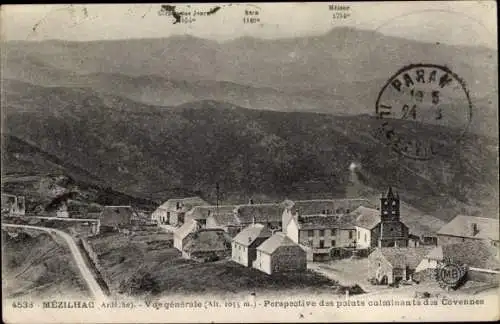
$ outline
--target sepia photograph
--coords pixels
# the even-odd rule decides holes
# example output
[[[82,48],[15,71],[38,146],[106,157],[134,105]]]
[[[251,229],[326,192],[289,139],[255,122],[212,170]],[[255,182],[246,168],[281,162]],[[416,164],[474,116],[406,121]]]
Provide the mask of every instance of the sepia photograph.
[[[1,12],[1,194],[2,313],[4,323],[139,323],[290,322],[471,321],[500,319],[500,262],[497,4],[493,1],[376,2],[73,4],[2,5]]]

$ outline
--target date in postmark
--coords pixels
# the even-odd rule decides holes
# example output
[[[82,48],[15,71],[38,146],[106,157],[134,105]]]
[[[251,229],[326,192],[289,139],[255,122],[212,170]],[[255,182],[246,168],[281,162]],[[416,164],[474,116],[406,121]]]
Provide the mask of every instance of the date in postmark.
[[[418,160],[427,160],[439,153],[440,149],[451,141],[457,141],[465,134],[472,118],[472,102],[465,83],[461,78],[448,67],[434,64],[414,64],[403,67],[398,71],[387,81],[378,94],[375,106],[376,115],[381,121],[379,132],[380,137],[397,152],[406,157]],[[445,132],[439,130],[440,127],[453,129]]]

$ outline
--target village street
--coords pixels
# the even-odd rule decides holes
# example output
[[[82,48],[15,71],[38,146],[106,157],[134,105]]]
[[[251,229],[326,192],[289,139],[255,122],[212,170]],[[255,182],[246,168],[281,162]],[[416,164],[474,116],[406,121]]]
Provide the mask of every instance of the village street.
[[[331,279],[339,282],[339,284],[346,286],[358,285],[366,292],[370,292],[384,290],[392,290],[385,286],[381,286],[371,285],[367,280],[369,277],[369,263],[367,258],[362,258],[360,259],[347,259],[325,262],[322,263],[318,262],[308,263],[308,268],[318,272],[326,276]]]

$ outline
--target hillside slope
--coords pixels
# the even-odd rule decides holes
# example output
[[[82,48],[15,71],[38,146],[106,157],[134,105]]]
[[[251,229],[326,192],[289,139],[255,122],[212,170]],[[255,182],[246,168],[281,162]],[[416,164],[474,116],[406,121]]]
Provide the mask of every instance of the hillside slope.
[[[310,113],[291,113],[251,110],[216,101],[201,101],[173,107],[162,107],[145,105],[120,97],[94,92],[87,88],[42,87],[15,81],[5,82],[5,132],[35,146],[39,149],[102,180],[115,190],[141,197],[163,200],[176,191],[204,194],[207,199],[215,200],[215,183],[220,183],[223,201],[244,201],[253,195],[263,194],[269,199],[345,196],[351,176],[348,166],[354,161],[361,165],[360,178],[364,184],[380,192],[390,184],[399,189],[404,200],[423,211],[447,220],[459,212],[481,212],[496,215],[498,196],[498,143],[486,137],[470,134],[459,145],[453,141],[447,144],[446,154],[427,161],[403,159],[384,144],[376,141],[372,135],[379,122],[368,115],[347,117]],[[443,131],[450,138],[458,136],[457,130],[428,126],[422,133],[430,138]],[[17,168],[12,160],[6,167],[13,171]]]

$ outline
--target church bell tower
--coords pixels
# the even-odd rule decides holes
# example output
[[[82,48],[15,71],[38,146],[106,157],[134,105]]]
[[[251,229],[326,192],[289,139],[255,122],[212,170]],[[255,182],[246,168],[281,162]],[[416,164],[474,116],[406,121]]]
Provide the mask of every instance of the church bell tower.
[[[381,198],[381,204],[380,208],[381,216],[381,222],[387,222],[400,221],[400,202],[399,195],[394,193],[391,186],[389,188],[386,196]]]

